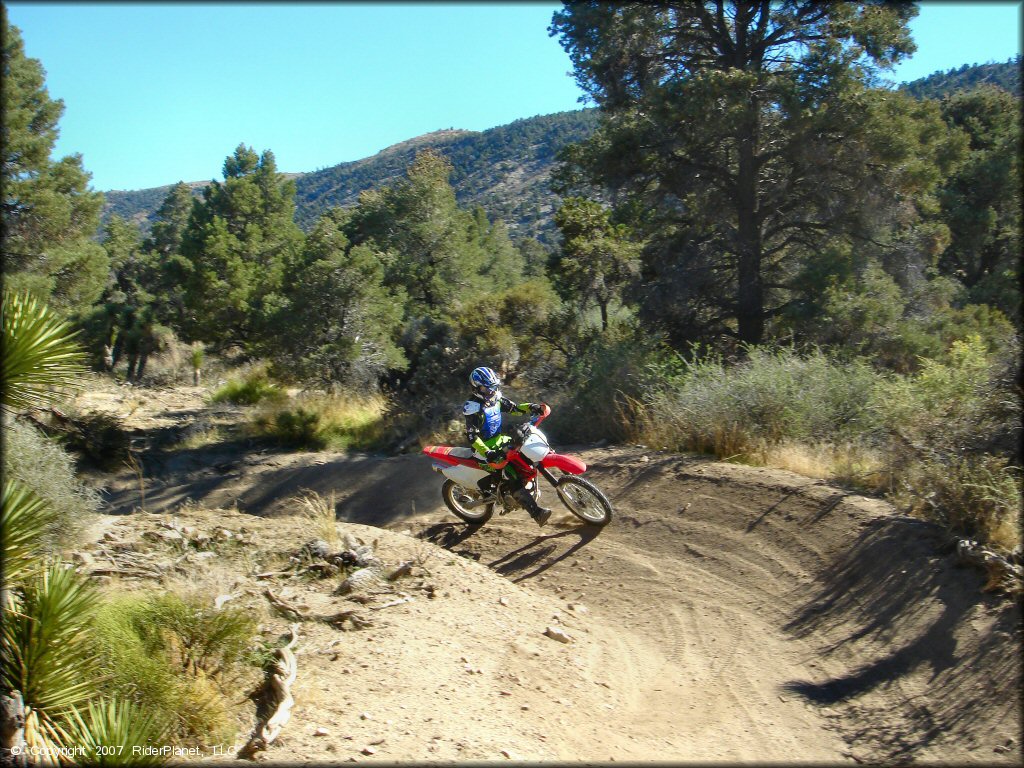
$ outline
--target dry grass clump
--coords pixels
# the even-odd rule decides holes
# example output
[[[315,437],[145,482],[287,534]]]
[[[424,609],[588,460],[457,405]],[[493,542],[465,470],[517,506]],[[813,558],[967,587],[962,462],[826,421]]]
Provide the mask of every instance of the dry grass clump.
[[[309,491],[297,498],[299,516],[308,522],[308,530],[312,531],[316,537],[323,540],[333,547],[339,546],[341,540],[337,525],[336,508],[337,502],[335,492],[331,491],[326,499],[315,492]]]
[[[301,450],[372,450],[379,447],[388,435],[382,420],[388,404],[383,397],[375,395],[361,396],[345,394],[316,394],[301,396],[292,401],[267,406],[258,413],[250,426],[250,433],[257,437],[268,438],[281,445]]]

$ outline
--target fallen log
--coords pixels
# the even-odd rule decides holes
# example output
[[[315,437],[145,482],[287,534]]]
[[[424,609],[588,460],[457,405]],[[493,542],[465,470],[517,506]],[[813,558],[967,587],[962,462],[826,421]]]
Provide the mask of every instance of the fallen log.
[[[298,640],[298,624],[292,624],[290,628],[291,639],[285,646],[275,651],[275,661],[264,684],[264,695],[269,706],[273,708],[272,714],[262,724],[258,724],[247,742],[239,751],[237,756],[242,759],[253,759],[256,752],[264,750],[276,739],[290,718],[294,702],[290,689],[297,676],[297,662],[293,649]]]

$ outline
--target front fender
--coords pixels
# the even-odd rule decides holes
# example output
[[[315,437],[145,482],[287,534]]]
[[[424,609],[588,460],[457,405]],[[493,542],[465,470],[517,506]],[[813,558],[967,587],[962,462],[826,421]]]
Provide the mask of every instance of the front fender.
[[[550,453],[540,462],[543,467],[555,468],[567,473],[577,475],[584,473],[588,466],[582,461],[574,457],[555,453]]]

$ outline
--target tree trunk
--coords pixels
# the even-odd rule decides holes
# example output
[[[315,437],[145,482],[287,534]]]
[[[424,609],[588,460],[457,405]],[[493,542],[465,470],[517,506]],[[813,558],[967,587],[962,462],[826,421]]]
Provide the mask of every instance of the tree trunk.
[[[756,344],[761,343],[764,333],[764,289],[761,271],[762,263],[762,243],[758,207],[757,131],[759,117],[757,113],[759,106],[752,97],[750,123],[747,133],[740,139],[736,203],[737,215],[738,249],[737,292],[736,310],[739,339],[745,343]]]
[[[24,703],[20,692],[16,691],[0,694],[0,766],[23,766],[27,765],[26,746],[24,734],[25,716]]]

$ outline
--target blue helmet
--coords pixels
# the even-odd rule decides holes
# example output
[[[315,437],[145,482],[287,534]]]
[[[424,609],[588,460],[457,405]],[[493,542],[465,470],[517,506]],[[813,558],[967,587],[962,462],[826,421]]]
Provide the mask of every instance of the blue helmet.
[[[493,396],[500,386],[501,382],[498,376],[491,368],[485,367],[476,367],[470,375],[470,381],[476,391],[487,397]]]

